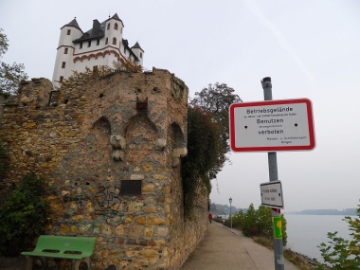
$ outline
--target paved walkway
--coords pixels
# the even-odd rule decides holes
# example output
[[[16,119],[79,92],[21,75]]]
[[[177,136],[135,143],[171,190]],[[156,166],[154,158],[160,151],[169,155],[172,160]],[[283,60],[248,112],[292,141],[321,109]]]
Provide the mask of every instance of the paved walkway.
[[[208,226],[208,230],[206,235],[195,250],[190,256],[181,269],[182,270],[274,270],[274,251],[268,249],[256,243],[250,238],[244,237],[240,231],[228,228],[217,222],[214,222]],[[285,261],[284,268],[286,270],[298,270],[298,268],[288,261]]]

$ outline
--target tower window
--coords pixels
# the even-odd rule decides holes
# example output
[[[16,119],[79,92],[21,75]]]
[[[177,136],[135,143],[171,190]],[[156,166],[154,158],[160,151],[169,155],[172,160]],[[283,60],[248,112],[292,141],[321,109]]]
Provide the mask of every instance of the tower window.
[[[107,30],[111,29],[110,28],[110,22],[107,26]]]
[[[65,68],[66,64],[66,62],[62,62],[62,66],[60,67]]]
[[[97,47],[100,43],[100,40],[98,38],[97,41]]]
[[[106,38],[105,45],[108,44],[108,38]]]
[[[67,54],[68,52],[68,48],[64,48],[64,54]]]
[[[67,31],[67,35],[70,35],[71,33],[71,29],[68,29]]]
[[[59,81],[61,83],[62,83],[64,78],[62,77],[64,76],[60,76]]]
[[[117,44],[117,40],[114,36],[112,44],[115,45]]]
[[[91,47],[91,41],[88,41],[88,47]]]
[[[142,52],[140,52],[140,58],[142,58]]]
[[[114,28],[116,31],[118,29],[118,25],[119,24],[115,23]]]
[[[82,49],[82,41],[80,44],[80,49]]]

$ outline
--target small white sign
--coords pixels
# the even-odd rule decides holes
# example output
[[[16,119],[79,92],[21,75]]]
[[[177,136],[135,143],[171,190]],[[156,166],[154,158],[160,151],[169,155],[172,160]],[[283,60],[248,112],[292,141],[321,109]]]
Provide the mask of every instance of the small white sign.
[[[273,182],[269,182],[260,184],[261,198],[261,204],[265,206],[276,208],[284,208],[283,197],[281,181],[271,181]]]

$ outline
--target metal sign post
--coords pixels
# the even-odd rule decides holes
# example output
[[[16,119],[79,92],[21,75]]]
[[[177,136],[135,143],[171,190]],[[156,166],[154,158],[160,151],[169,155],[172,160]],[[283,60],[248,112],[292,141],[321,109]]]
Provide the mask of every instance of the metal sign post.
[[[275,270],[284,270],[284,264],[282,234],[282,219],[280,209],[284,204],[281,183],[278,178],[277,159],[276,151],[284,151],[313,150],[315,145],[314,121],[313,123],[311,101],[307,99],[279,100],[272,101],[272,86],[270,77],[266,77],[261,81],[264,92],[264,101],[259,102],[235,103],[230,105],[229,112],[230,148],[235,152],[253,152],[264,151],[268,152],[269,183],[260,185],[262,204],[272,208],[272,214],[274,233],[274,244]]]
[[[274,229],[274,248],[275,270],[284,270],[283,244],[281,234],[277,233],[279,226],[281,229],[281,213],[280,209],[272,209],[272,213]],[[269,181],[278,181],[277,154],[276,152],[268,152],[269,176]],[[266,77],[261,81],[264,92],[264,100],[272,100],[272,86],[270,77]]]

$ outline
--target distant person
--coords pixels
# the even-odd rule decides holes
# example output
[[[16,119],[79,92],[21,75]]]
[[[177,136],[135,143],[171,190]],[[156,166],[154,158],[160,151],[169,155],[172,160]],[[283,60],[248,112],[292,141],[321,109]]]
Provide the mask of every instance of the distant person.
[[[210,212],[208,215],[209,222],[212,223],[212,214]]]

